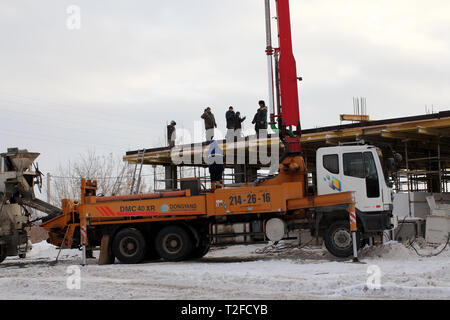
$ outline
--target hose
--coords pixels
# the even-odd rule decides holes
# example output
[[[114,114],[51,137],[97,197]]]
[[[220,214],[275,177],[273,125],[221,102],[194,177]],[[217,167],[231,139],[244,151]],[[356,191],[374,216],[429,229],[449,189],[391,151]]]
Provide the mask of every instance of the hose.
[[[450,234],[447,239],[447,241],[444,247],[437,253],[432,254],[428,255],[423,255],[419,253],[417,249],[412,245],[415,243],[417,238],[416,238],[410,243],[408,247],[410,247],[415,251],[417,255],[421,257],[428,258],[440,255],[446,249],[449,244],[450,240]]]
[[[282,133],[280,132],[282,131],[278,128],[277,128],[276,124],[271,124],[270,126],[273,131],[278,134]],[[295,137],[294,132],[293,134],[292,130],[286,129],[286,133],[287,133],[289,137]]]
[[[279,246],[278,247],[279,241],[276,242],[265,247],[261,249],[256,249],[255,252],[257,254],[281,253],[291,249],[302,249],[309,245],[316,238],[313,238],[305,244],[300,246],[299,245],[291,244],[283,244]]]
[[[417,249],[413,246],[417,239],[417,235],[414,239],[408,246],[408,248],[412,248],[416,253],[418,256],[427,258],[437,256],[441,254],[447,247],[449,245],[450,239],[450,234],[445,245],[441,251],[437,253],[428,255],[423,255],[419,253]],[[407,218],[406,216],[403,220],[399,229],[397,232],[397,236],[399,235],[404,223]],[[398,237],[395,237],[393,240],[397,241]]]

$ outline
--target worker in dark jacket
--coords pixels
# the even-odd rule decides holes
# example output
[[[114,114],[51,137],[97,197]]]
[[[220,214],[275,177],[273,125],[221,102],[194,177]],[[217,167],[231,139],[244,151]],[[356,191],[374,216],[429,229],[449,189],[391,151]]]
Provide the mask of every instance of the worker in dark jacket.
[[[240,137],[242,137],[242,121],[243,123],[246,119],[246,117],[242,118],[241,117],[240,112],[236,112],[234,122],[236,123],[234,124],[235,130],[235,136]]]
[[[226,117],[227,129],[234,129],[235,121],[234,123],[235,115],[234,109],[231,105],[226,113]]]
[[[175,121],[171,121],[170,125],[167,126],[167,135],[168,143],[170,147],[174,147],[175,146],[176,134],[176,123]]]
[[[265,104],[265,102],[261,100],[259,103],[260,108],[259,109],[257,120],[259,124],[259,129],[262,130],[266,130],[268,125],[267,122],[268,109]]]
[[[213,139],[214,135],[214,128],[217,128],[217,126],[214,115],[213,114],[210,107],[209,107],[204,110],[203,116],[202,114],[201,118],[204,119],[206,133],[206,137],[207,141],[211,141]]]
[[[257,112],[254,117],[252,123],[255,124],[255,129],[257,137],[259,137],[261,129],[262,130],[267,130],[268,125],[267,122],[267,118],[268,110],[263,100],[259,101],[259,103],[260,108],[257,111]]]
[[[259,113],[259,109],[257,109],[257,111],[255,115],[254,116],[254,117],[252,121],[252,125],[253,123],[255,127],[255,131],[258,136],[259,126],[258,121],[257,121]]]
[[[226,113],[226,124],[227,130],[226,137],[227,139],[230,138],[234,137],[235,125],[235,114],[234,110],[232,106],[230,106],[228,111]]]

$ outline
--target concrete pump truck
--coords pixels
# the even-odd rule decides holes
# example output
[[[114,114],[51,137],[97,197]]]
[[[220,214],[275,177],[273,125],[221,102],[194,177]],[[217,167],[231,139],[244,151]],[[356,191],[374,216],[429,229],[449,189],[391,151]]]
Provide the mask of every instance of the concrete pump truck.
[[[387,185],[381,164],[379,150],[372,146],[362,145],[322,148],[317,151],[317,192],[310,191],[300,140],[301,133],[298,88],[299,81],[292,46],[289,0],[277,0],[276,4],[279,42],[277,48],[272,47],[270,0],[265,0],[267,29],[267,54],[269,70],[270,116],[272,128],[278,132],[284,148],[279,164],[278,173],[273,177],[239,187],[203,190],[198,179],[182,182],[180,190],[147,194],[105,197],[97,196],[97,181],[81,179],[81,200],[62,200],[62,213],[50,216],[41,224],[49,233],[49,242],[62,248],[83,248],[83,263],[86,263],[86,249],[100,246],[99,264],[113,263],[116,257],[121,263],[138,263],[146,259],[162,259],[166,261],[179,261],[203,257],[212,245],[233,237],[240,237],[246,243],[283,240],[294,230],[309,229],[313,235],[323,237],[328,251],[338,257],[357,257],[357,252],[364,240],[382,234],[384,230],[392,228],[392,199],[391,190]],[[240,226],[239,232],[230,233],[228,226]]]

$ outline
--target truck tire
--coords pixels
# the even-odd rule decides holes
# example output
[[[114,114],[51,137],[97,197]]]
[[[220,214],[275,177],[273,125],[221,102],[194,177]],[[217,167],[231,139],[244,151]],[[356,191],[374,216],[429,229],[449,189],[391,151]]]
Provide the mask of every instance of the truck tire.
[[[160,257],[167,261],[175,262],[185,260],[191,255],[193,248],[192,240],[190,236],[186,230],[181,227],[177,226],[169,226],[162,229],[158,234],[155,240],[156,249]]]
[[[353,255],[353,246],[352,235],[350,229],[349,222],[345,220],[341,220],[335,222],[330,226],[326,232],[325,237],[325,245],[329,252],[333,255],[340,258],[347,258]],[[357,243],[360,244],[360,234],[361,233],[357,232]]]
[[[198,246],[193,249],[191,254],[190,257],[192,259],[199,259],[203,257],[209,252],[210,246],[209,244],[201,242]]]
[[[121,263],[128,264],[136,264],[141,262],[146,256],[146,242],[144,237],[140,231],[136,229],[132,228],[128,228],[122,230],[118,232],[114,238],[113,245],[113,252],[115,256]]]
[[[7,246],[5,245],[0,245],[0,263],[1,263],[6,259],[7,255]]]

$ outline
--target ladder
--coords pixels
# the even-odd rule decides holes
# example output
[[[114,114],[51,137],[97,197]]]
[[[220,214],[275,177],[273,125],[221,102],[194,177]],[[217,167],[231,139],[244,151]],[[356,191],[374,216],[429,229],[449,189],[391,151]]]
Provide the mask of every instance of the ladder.
[[[139,150],[136,159],[136,163],[133,175],[132,181],[130,194],[138,194],[140,190],[142,171],[145,155],[145,149],[141,150]],[[138,166],[139,168],[139,173],[137,179],[137,183],[136,180],[136,174],[138,171]],[[140,163],[139,160],[139,156],[140,158]],[[136,184],[136,189],[135,186],[135,182]]]
[[[126,170],[126,166],[123,166],[123,167],[120,174],[117,178],[113,186],[111,194],[113,196],[117,196],[120,191],[122,184],[124,176]]]

